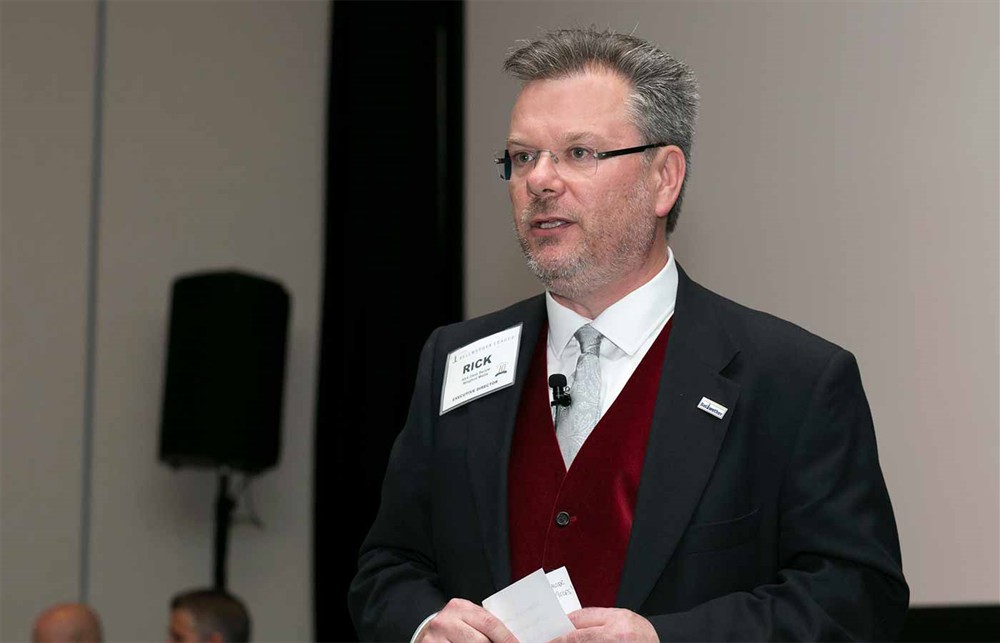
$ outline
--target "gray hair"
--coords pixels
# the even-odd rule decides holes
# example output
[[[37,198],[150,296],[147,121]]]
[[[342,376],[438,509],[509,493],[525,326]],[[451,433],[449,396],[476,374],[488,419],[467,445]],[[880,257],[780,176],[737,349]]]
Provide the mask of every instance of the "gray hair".
[[[630,120],[647,143],[665,142],[679,147],[682,151],[689,170],[699,98],[695,76],[687,65],[665,53],[652,44],[633,35],[615,33],[609,30],[600,31],[593,27],[587,29],[561,29],[548,32],[536,41],[521,41],[506,57],[503,68],[506,73],[527,83],[532,81],[563,78],[602,69],[616,73],[629,83],[632,89],[627,101]],[[667,216],[666,231],[669,236],[675,228],[687,182],[686,177],[676,201]]]

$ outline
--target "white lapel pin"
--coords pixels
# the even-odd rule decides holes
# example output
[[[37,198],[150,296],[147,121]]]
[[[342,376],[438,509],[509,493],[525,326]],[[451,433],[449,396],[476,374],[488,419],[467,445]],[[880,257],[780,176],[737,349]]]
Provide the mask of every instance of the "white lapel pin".
[[[703,397],[699,403],[698,408],[721,420],[728,410],[727,407],[721,405],[705,397]]]

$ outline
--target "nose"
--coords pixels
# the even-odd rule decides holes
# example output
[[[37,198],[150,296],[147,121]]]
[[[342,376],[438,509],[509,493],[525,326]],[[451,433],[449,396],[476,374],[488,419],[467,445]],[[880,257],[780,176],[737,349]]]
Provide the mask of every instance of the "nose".
[[[526,186],[530,195],[539,198],[549,198],[560,195],[566,187],[558,171],[557,164],[559,160],[555,154],[546,150],[541,150],[533,166],[528,173],[526,180]]]

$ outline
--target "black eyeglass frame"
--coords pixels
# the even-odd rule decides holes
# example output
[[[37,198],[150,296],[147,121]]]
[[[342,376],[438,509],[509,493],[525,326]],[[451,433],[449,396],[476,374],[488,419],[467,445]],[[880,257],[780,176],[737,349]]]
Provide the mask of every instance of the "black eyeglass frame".
[[[638,153],[650,149],[667,146],[670,143],[662,142],[650,144],[600,152],[595,150],[594,156],[597,161],[614,157]],[[505,181],[509,181],[512,175],[512,163],[509,150],[505,149],[503,157],[494,158],[495,165],[503,165],[503,171],[499,178]]]

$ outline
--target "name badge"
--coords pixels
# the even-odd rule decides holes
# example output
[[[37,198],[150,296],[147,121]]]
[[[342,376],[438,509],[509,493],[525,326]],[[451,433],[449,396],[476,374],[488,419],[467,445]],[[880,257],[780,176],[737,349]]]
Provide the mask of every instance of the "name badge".
[[[703,397],[699,403],[698,408],[714,416],[719,419],[722,419],[728,410],[728,408],[720,404],[705,397]]]
[[[450,352],[447,357],[442,394],[440,415],[469,402],[512,385],[516,371],[522,323],[484,338]]]

